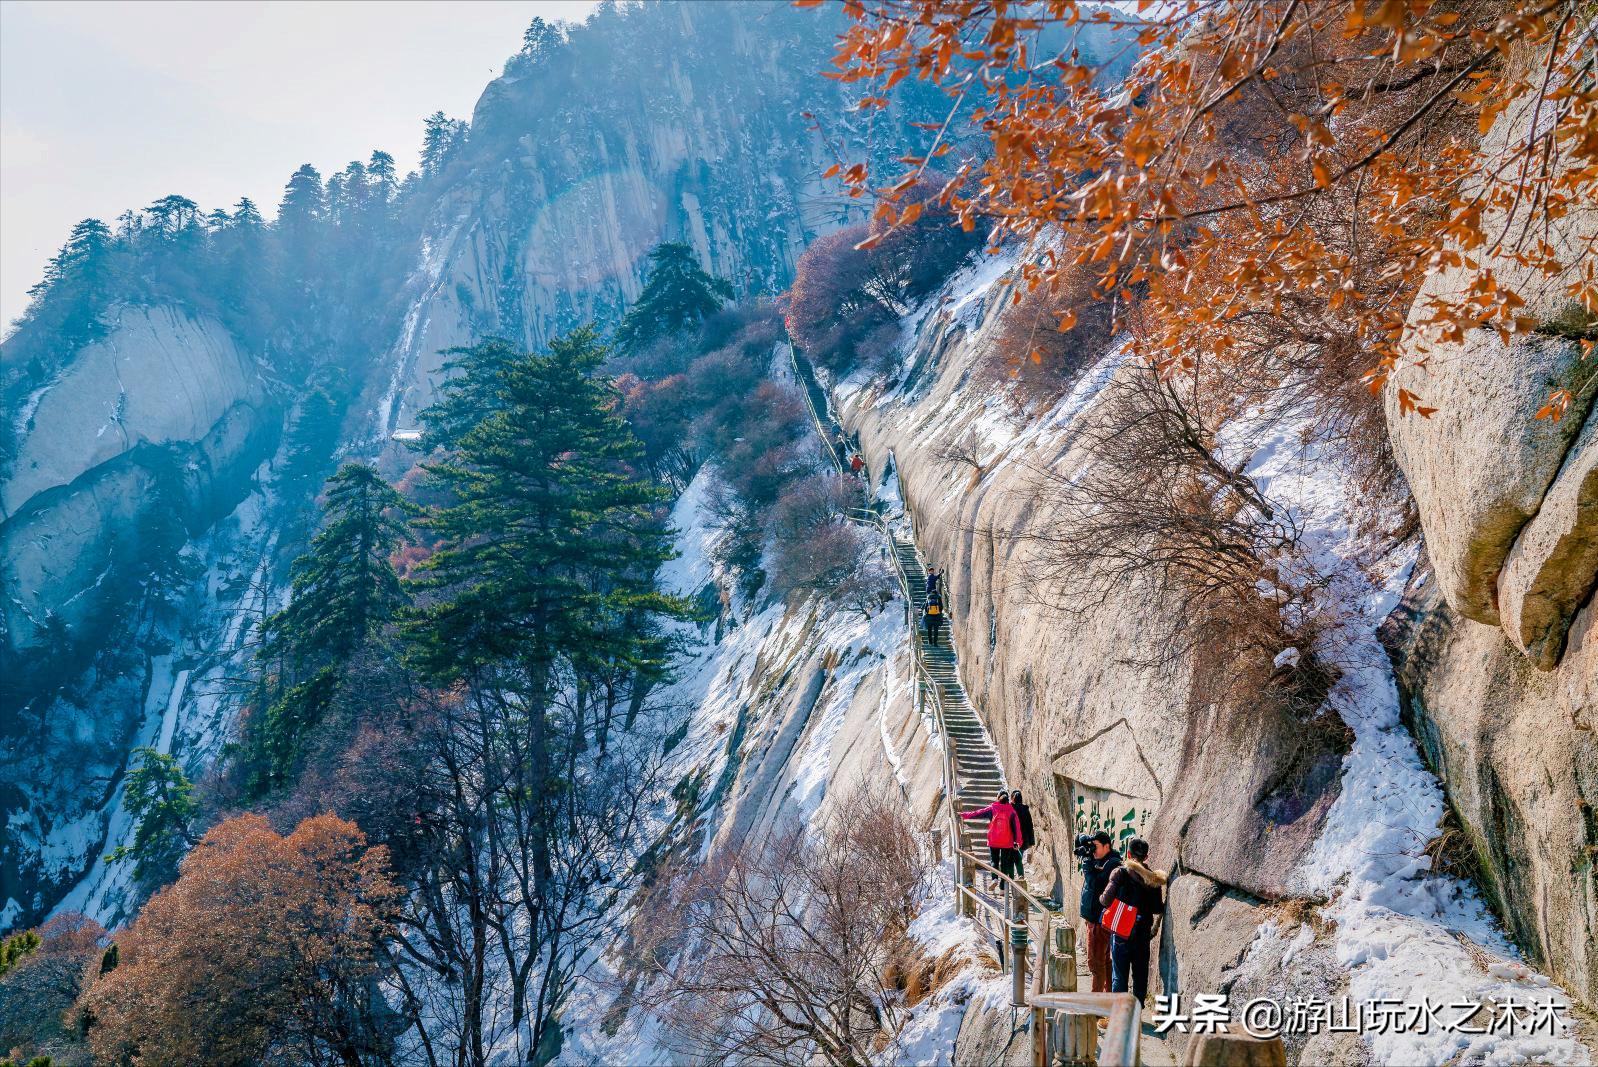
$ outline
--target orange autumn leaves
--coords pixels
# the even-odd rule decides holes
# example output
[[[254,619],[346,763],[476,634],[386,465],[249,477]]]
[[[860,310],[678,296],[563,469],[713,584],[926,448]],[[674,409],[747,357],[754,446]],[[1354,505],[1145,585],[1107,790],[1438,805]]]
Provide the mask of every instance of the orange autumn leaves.
[[[1410,334],[1456,344],[1470,329],[1491,329],[1507,340],[1543,327],[1532,294],[1553,292],[1586,316],[1576,335],[1588,343],[1598,308],[1598,234],[1560,232],[1569,215],[1598,202],[1598,88],[1594,85],[1593,0],[1186,0],[1140,4],[1138,15],[1061,0],[848,0],[849,25],[830,74],[874,100],[907,76],[938,84],[951,96],[950,120],[970,106],[989,152],[953,166],[940,198],[959,221],[992,220],[995,240],[1018,237],[1034,251],[1020,271],[1024,286],[1057,288],[1069,270],[1089,267],[1096,277],[1091,300],[1112,302],[1117,320],[1156,369],[1169,375],[1213,359],[1244,360],[1265,346],[1292,343],[1340,353],[1349,374],[1380,391],[1403,358],[1416,358]],[[838,169],[853,194],[878,196],[880,219],[895,219],[895,191],[924,172],[926,158],[906,157],[898,174],[871,174],[861,164]],[[1124,84],[1096,81],[1108,28],[1143,53]],[[1416,302],[1426,276],[1451,270],[1461,284]],[[1395,398],[1404,412],[1430,413],[1417,393],[1401,388]],[[1555,395],[1538,415],[1557,418],[1570,400]],[[931,153],[941,154],[955,131],[943,128]],[[1065,328],[1078,308],[1061,307]]]
[[[149,901],[134,924],[117,938],[119,965],[94,983],[82,1001],[95,1021],[88,1035],[98,1062],[116,1063],[133,1054],[150,1063],[246,1063],[309,1048],[339,1035],[349,1000],[367,996],[378,944],[389,928],[385,918],[398,903],[399,891],[386,873],[387,849],[368,848],[355,825],[328,814],[305,820],[289,835],[278,835],[261,815],[243,815],[225,821],[209,832],[183,862],[181,878]]]

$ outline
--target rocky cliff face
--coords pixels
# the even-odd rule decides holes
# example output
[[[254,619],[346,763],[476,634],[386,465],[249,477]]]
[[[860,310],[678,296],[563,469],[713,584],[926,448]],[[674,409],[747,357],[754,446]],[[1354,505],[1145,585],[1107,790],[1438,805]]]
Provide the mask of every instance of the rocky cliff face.
[[[648,252],[661,241],[686,242],[710,271],[733,282],[740,295],[775,294],[785,286],[797,257],[810,240],[843,222],[848,204],[822,187],[830,150],[804,114],[838,114],[843,98],[820,77],[838,22],[828,14],[796,18],[779,5],[687,3],[638,8],[582,31],[535,66],[515,69],[490,85],[474,110],[470,153],[459,165],[462,177],[438,205],[411,288],[414,303],[388,363],[394,371],[379,402],[379,432],[412,429],[438,383],[442,349],[493,332],[535,347],[584,322],[612,322],[640,289]],[[921,104],[909,97],[868,147],[882,156],[906,151]],[[847,122],[827,135],[857,140]],[[598,68],[612,73],[596,85]]]
[[[1009,781],[1034,797],[1046,869],[1069,901],[1077,890],[1067,844],[1099,812],[1135,827],[1153,842],[1156,863],[1175,870],[1160,956],[1165,989],[1254,995],[1267,990],[1422,998],[1496,983],[1460,949],[1459,935],[1512,962],[1516,956],[1467,884],[1433,873],[1426,846],[1440,836],[1445,801],[1463,814],[1485,869],[1484,884],[1522,950],[1578,996],[1591,1002],[1592,882],[1592,677],[1590,621],[1578,614],[1559,669],[1541,674],[1499,632],[1441,609],[1429,570],[1411,567],[1417,546],[1383,533],[1379,515],[1357,522],[1359,496],[1300,426],[1281,427],[1227,455],[1302,521],[1304,558],[1326,579],[1327,626],[1313,648],[1338,674],[1321,711],[1291,710],[1264,690],[1258,700],[1217,699],[1203,650],[1170,657],[1175,622],[1134,582],[1068,615],[1047,594],[1050,487],[1096,475],[1095,439],[1081,428],[1134,370],[1109,350],[1060,397],[1040,406],[983,368],[1006,289],[1002,262],[978,264],[912,320],[898,363],[881,375],[857,374],[834,385],[833,397],[878,474],[895,471],[928,557],[947,567],[953,630],[965,680],[1001,749]],[[1416,1046],[1339,1047],[1324,1037],[1289,1047],[1302,1060],[1439,1055]],[[1387,644],[1401,650],[1396,678],[1376,631],[1397,607]]]
[[[1429,276],[1402,339],[1408,359],[1397,380],[1440,409],[1430,418],[1405,417],[1389,403],[1388,430],[1419,509],[1430,567],[1418,569],[1402,606],[1387,628],[1407,717],[1431,767],[1443,778],[1481,884],[1521,946],[1589,1004],[1598,1001],[1598,823],[1593,814],[1598,798],[1598,649],[1592,599],[1598,580],[1598,381],[1582,349],[1596,322],[1576,301],[1567,277],[1546,278],[1508,254],[1487,251],[1477,256],[1522,295],[1537,332],[1511,341],[1484,327],[1455,340],[1436,338],[1425,325],[1427,298],[1461,296],[1465,283],[1461,267]],[[1574,260],[1598,238],[1598,206],[1578,204],[1541,234],[1561,256]],[[1497,153],[1527,134],[1536,120],[1530,104],[1516,103],[1490,129],[1484,147]],[[1567,390],[1568,405],[1558,420],[1534,415],[1556,389]],[[1526,228],[1524,219],[1497,214],[1489,221],[1495,232]]]
[[[1166,988],[1196,991],[1263,989],[1282,978],[1273,966],[1240,965],[1273,903],[1306,895],[1291,883],[1295,867],[1315,841],[1339,792],[1350,731],[1334,716],[1303,721],[1266,700],[1251,706],[1226,706],[1203,699],[1202,666],[1186,658],[1151,665],[1176,638],[1170,619],[1151,608],[1149,589],[1130,588],[1069,618],[1038,584],[1041,544],[1034,538],[1050,505],[1038,472],[1092,477],[1096,456],[1071,428],[1129,368],[1111,351],[1055,405],[1029,412],[1000,385],[979,387],[987,337],[1008,294],[997,262],[980,264],[948,304],[930,314],[906,345],[903,367],[879,382],[848,381],[837,390],[845,422],[859,434],[874,471],[894,467],[926,555],[947,569],[953,630],[967,687],[999,744],[1009,783],[1030,796],[1040,825],[1040,867],[1074,915],[1079,885],[1069,848],[1073,834],[1088,831],[1093,806],[1153,840],[1157,864],[1180,869],[1162,951]],[[1304,960],[1306,974],[1327,969]]]
[[[34,394],[17,418],[18,449],[11,476],[0,488],[0,565],[6,682],[0,745],[11,771],[0,794],[10,831],[0,852],[0,889],[8,921],[37,916],[84,869],[94,863],[127,754],[151,719],[159,725],[168,693],[150,691],[156,675],[149,658],[176,637],[159,610],[150,568],[176,565],[188,539],[232,512],[251,491],[251,475],[275,450],[282,415],[257,357],[243,351],[216,321],[172,307],[116,307],[104,338],[84,348],[57,379]]]
[[[243,353],[219,323],[170,307],[114,309],[106,338],[84,348],[61,376],[31,397],[28,409],[18,414],[19,447],[10,478],[0,488],[0,554],[10,595],[2,606],[10,652],[31,643],[48,614],[56,614],[71,632],[113,606],[106,599],[117,587],[103,581],[119,553],[135,552],[134,531],[153,507],[169,508],[198,525],[205,512],[232,510],[226,498],[242,470],[260,463],[273,410],[257,360]]]
[[[1403,416],[1389,404],[1388,430],[1420,511],[1430,568],[1419,570],[1387,632],[1403,692],[1405,712],[1432,768],[1443,778],[1483,886],[1521,945],[1589,1004],[1598,1001],[1598,827],[1598,741],[1598,652],[1593,595],[1598,583],[1598,382],[1580,340],[1593,334],[1594,318],[1573,301],[1564,279],[1542,279],[1506,256],[1487,262],[1528,297],[1524,310],[1540,327],[1533,335],[1507,343],[1490,329],[1475,330],[1456,342],[1429,337],[1418,302],[1404,340],[1411,362],[1400,371],[1400,382],[1441,409],[1429,419]],[[1598,209],[1589,206],[1560,218],[1549,237],[1565,256],[1598,240]],[[1422,296],[1457,295],[1462,285],[1456,269],[1430,277]],[[1558,420],[1533,416],[1553,389],[1569,390],[1569,406]],[[1513,111],[1490,132],[1490,140],[1514,136],[1530,122]],[[1495,218],[1495,228],[1519,222]]]

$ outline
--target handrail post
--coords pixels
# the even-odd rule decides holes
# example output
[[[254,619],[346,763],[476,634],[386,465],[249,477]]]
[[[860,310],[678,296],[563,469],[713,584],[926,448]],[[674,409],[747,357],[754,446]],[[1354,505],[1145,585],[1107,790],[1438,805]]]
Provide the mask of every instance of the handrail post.
[[[1028,928],[1025,916],[1025,904],[1006,888],[1006,892],[1011,901],[1010,910],[1011,917],[1009,934],[1012,987],[1012,1006],[1025,1007],[1027,1003]],[[1016,906],[1020,906],[1021,918],[1015,918]]]
[[[971,917],[974,913],[974,904],[964,890],[972,886],[974,877],[974,868],[969,858],[962,850],[958,854],[958,873],[956,889],[956,906],[957,914],[963,917]]]

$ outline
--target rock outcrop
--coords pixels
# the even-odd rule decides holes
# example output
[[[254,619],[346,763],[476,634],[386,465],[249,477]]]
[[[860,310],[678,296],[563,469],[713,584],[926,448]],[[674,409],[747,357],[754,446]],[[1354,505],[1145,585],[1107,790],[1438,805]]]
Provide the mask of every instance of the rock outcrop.
[[[1403,338],[1409,360],[1396,374],[1395,385],[1413,390],[1438,410],[1428,418],[1402,414],[1390,396],[1387,422],[1393,446],[1419,510],[1430,568],[1418,569],[1407,598],[1387,629],[1408,722],[1432,768],[1444,781],[1481,884],[1519,945],[1588,1004],[1598,1001],[1598,819],[1598,746],[1593,742],[1598,706],[1598,648],[1593,597],[1598,578],[1598,380],[1581,340],[1592,336],[1596,320],[1571,299],[1567,277],[1546,277],[1506,255],[1476,253],[1480,264],[1520,294],[1538,330],[1507,342],[1493,329],[1470,330],[1461,342],[1438,342],[1426,329],[1429,299],[1459,297],[1470,279],[1464,266],[1438,271],[1427,280]],[[1556,220],[1547,237],[1563,258],[1580,256],[1598,236],[1598,206],[1588,204]],[[1512,108],[1492,127],[1486,148],[1497,152],[1530,127],[1526,108]],[[1534,417],[1555,389],[1571,394],[1561,419]],[[1484,225],[1493,234],[1517,221],[1498,216]]]
[[[0,487],[0,567],[7,593],[2,604],[8,653],[29,644],[49,613],[57,615],[71,634],[92,625],[122,589],[115,572],[139,551],[138,530],[141,520],[157,508],[171,509],[185,523],[205,511],[226,510],[241,496],[242,476],[260,463],[277,428],[260,371],[219,323],[170,307],[118,307],[111,312],[107,336],[83,349],[20,417],[18,452],[10,476]]]
[[[254,357],[242,351],[218,321],[173,307],[118,306],[108,312],[106,336],[82,349],[19,416],[17,453],[10,476],[0,488],[5,517],[0,523],[0,673],[0,758],[10,770],[0,800],[8,832],[0,843],[0,927],[39,919],[76,877],[99,859],[110,803],[130,751],[150,715],[147,694],[153,698],[157,726],[166,693],[149,693],[154,673],[130,634],[149,623],[147,582],[157,558],[175,558],[188,540],[231,511],[251,490],[253,473],[277,446],[281,415]]]
[[[1455,613],[1484,624],[1502,625],[1511,642],[1545,671],[1558,664],[1568,626],[1598,583],[1598,535],[1593,529],[1598,500],[1593,418],[1598,376],[1584,351],[1598,330],[1598,319],[1574,298],[1569,270],[1549,275],[1521,258],[1534,255],[1534,236],[1556,262],[1572,263],[1589,254],[1598,240],[1598,205],[1580,203],[1532,233],[1519,196],[1521,216],[1490,209],[1481,225],[1488,234],[1521,234],[1521,247],[1473,249],[1467,262],[1431,271],[1414,304],[1401,342],[1404,358],[1387,393],[1387,421],[1393,450],[1414,494],[1441,593]],[[1462,303],[1481,273],[1522,302],[1511,309],[1536,324],[1536,332],[1505,337],[1490,325],[1467,331],[1461,339],[1441,337],[1432,322],[1436,303]],[[1536,108],[1521,101],[1497,119],[1481,147],[1488,159],[1511,158],[1536,119]],[[1398,390],[1408,389],[1437,410],[1428,417],[1402,413]],[[1559,418],[1535,417],[1555,391],[1564,391],[1569,403]]]
[[[1552,671],[1534,668],[1499,630],[1462,617],[1450,607],[1427,568],[1418,568],[1409,591],[1384,632],[1395,661],[1406,720],[1429,763],[1447,785],[1450,802],[1461,823],[1457,852],[1474,866],[1477,881],[1512,934],[1528,954],[1588,1004],[1598,1003],[1598,736],[1598,611],[1591,603],[1577,614],[1563,659]]]
[[[1208,700],[1194,658],[1164,655],[1175,639],[1171,618],[1152,608],[1150,591],[1131,582],[1069,617],[1053,604],[1038,578],[1047,546],[1037,535],[1050,503],[1037,478],[1092,477],[1097,455],[1072,429],[1073,419],[1106,400],[1120,374],[1112,354],[1051,411],[1009,417],[1001,387],[984,397],[979,387],[986,337],[1008,292],[1002,283],[932,312],[888,383],[852,380],[835,390],[845,424],[858,435],[874,473],[894,467],[926,557],[945,568],[950,618],[966,687],[994,736],[1009,782],[1031,796],[1041,842],[1032,880],[1037,889],[1052,883],[1073,915],[1078,888],[1070,836],[1088,828],[1094,804],[1152,840],[1157,864],[1182,870],[1166,930],[1171,956],[1188,962],[1165,969],[1167,987],[1209,992],[1236,984],[1238,963],[1272,902],[1296,897],[1288,875],[1316,836],[1337,793],[1349,735],[1335,717],[1304,721],[1267,697],[1244,706]]]

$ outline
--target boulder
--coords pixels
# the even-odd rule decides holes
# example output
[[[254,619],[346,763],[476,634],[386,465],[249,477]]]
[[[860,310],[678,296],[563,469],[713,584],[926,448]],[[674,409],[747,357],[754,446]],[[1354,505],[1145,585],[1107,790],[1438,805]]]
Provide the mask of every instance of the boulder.
[[[1590,366],[1582,367],[1578,342],[1559,337],[1535,335],[1505,344],[1497,333],[1478,329],[1458,346],[1430,346],[1423,365],[1408,364],[1395,373],[1393,386],[1414,391],[1438,411],[1427,417],[1399,414],[1396,387],[1388,391],[1387,418],[1394,453],[1414,496],[1438,580],[1451,606],[1465,617],[1493,625],[1500,621],[1496,580],[1521,530],[1536,513],[1582,426],[1594,392]],[[1553,389],[1579,386],[1583,377],[1589,379],[1568,414],[1558,422],[1533,417]],[[1444,288],[1449,282],[1440,276],[1429,283],[1423,296]]]
[[[1551,276],[1515,258],[1516,247],[1471,249],[1469,264],[1433,270],[1416,296],[1401,342],[1401,362],[1386,393],[1386,413],[1393,452],[1414,494],[1436,578],[1451,608],[1464,617],[1488,624],[1503,622],[1512,641],[1545,668],[1554,665],[1570,616],[1593,585],[1590,536],[1569,537],[1591,492],[1574,484],[1557,492],[1552,519],[1530,534],[1511,578],[1499,580],[1519,536],[1538,513],[1563,468],[1579,484],[1585,479],[1567,460],[1598,393],[1598,376],[1583,355],[1582,336],[1590,337],[1595,318],[1571,296],[1569,271]],[[1494,329],[1474,328],[1458,341],[1441,339],[1429,322],[1436,305],[1464,302],[1479,272],[1490,272],[1500,292],[1513,292],[1525,303],[1513,310],[1536,323],[1536,330],[1506,339]],[[1565,264],[1580,258],[1598,237],[1598,205],[1577,203],[1556,218],[1539,218],[1536,236]],[[1530,98],[1512,103],[1481,144],[1486,158],[1513,158],[1538,112]],[[1489,205],[1482,229],[1487,234],[1528,233],[1527,220]],[[1556,389],[1571,393],[1570,405],[1561,419],[1535,417]],[[1399,390],[1410,390],[1436,411],[1428,417],[1401,412]]]
[[[1511,642],[1542,670],[1554,669],[1563,653],[1567,630],[1581,604],[1588,600],[1598,582],[1598,416],[1590,415],[1582,432],[1537,511],[1516,539],[1496,583],[1502,625]]]

